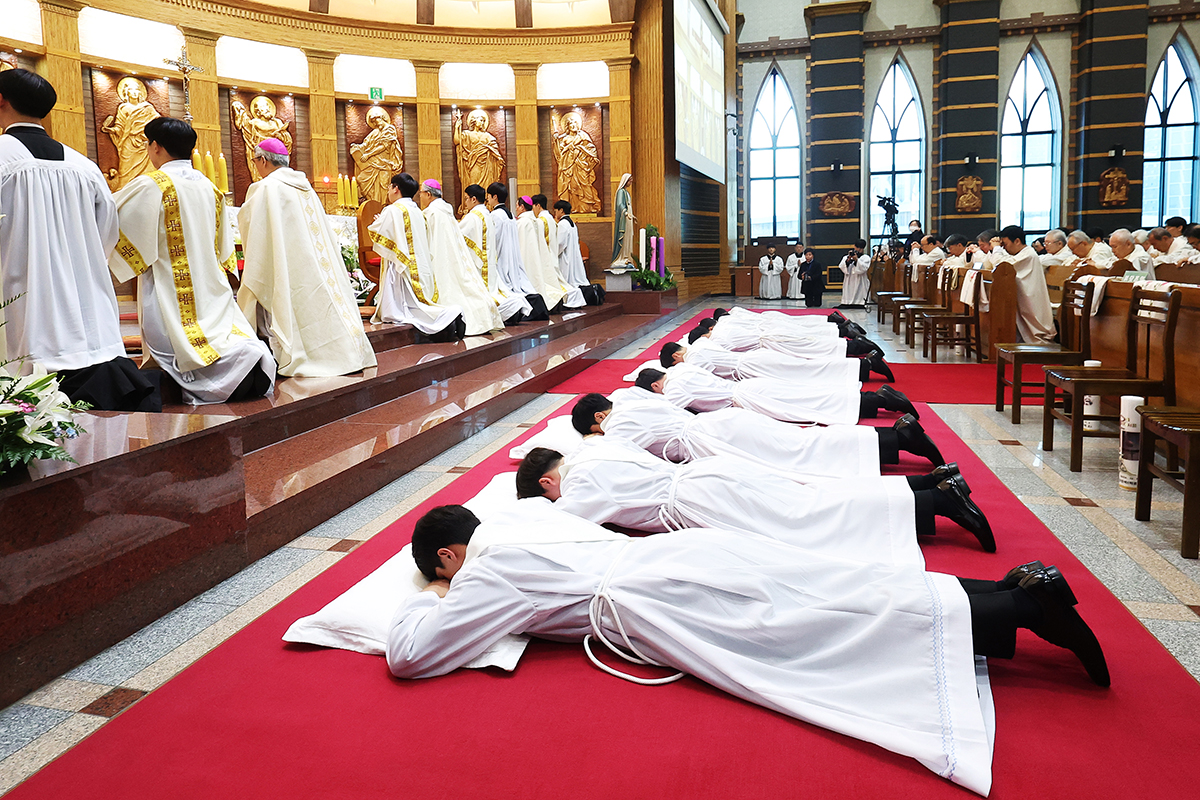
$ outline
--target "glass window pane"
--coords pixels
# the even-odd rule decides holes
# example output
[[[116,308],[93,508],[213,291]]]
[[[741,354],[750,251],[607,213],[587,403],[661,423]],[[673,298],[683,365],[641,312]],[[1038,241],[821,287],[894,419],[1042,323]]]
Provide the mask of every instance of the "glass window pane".
[[[1049,97],[1044,93],[1036,102],[1033,106],[1028,119],[1026,130],[1030,132],[1038,132],[1053,131],[1054,129]]]
[[[798,147],[800,144],[800,135],[798,122],[794,110],[790,108],[782,123],[778,135],[776,145],[779,147]]]
[[[770,150],[751,150],[749,161],[749,178],[767,178],[772,177],[774,173],[773,162],[773,152]]]
[[[897,221],[901,224],[908,220],[922,218],[922,173],[908,173],[895,175],[895,197],[900,210]]]
[[[892,135],[891,129],[883,109],[877,105],[874,111],[872,119],[872,125],[870,135],[870,141],[874,142],[889,141]]]
[[[1024,186],[1023,227],[1032,231],[1045,231],[1050,227],[1052,190],[1053,168],[1048,166],[1042,167],[1029,167],[1025,169]]]
[[[774,200],[773,181],[769,180],[750,181],[750,208],[749,208],[751,227],[750,235],[753,237],[773,235],[774,225]]]
[[[752,120],[749,143],[750,148],[770,148],[772,145],[772,138],[769,126],[760,109],[755,111]]]
[[[1145,164],[1143,188],[1143,203],[1142,226],[1147,229],[1158,226],[1162,220],[1159,210],[1160,200],[1160,186],[1162,162],[1150,162]]]
[[[1020,224],[1022,199],[1024,194],[1023,185],[1023,169],[1019,167],[1001,168],[999,192],[1000,220],[1001,227],[1012,224]]]
[[[1164,218],[1177,215],[1189,219],[1192,215],[1192,201],[1194,170],[1194,160],[1165,162],[1165,181],[1162,214]]]
[[[783,177],[800,176],[800,152],[799,148],[776,149],[775,172],[776,176]]]
[[[1053,134],[1039,134],[1026,136],[1025,164],[1044,164],[1051,163],[1053,159]]]
[[[1016,98],[1010,97],[1005,106],[1005,110],[1003,115],[1001,132],[1004,134],[1019,134],[1022,130],[1021,126],[1022,120],[1018,105],[1020,98]]]
[[[1156,159],[1161,157],[1162,153],[1162,146],[1163,129],[1160,127],[1148,127],[1145,132],[1144,143],[1144,159]]]
[[[1158,107],[1157,91],[1160,81],[1156,78],[1155,84],[1156,90],[1148,101],[1145,122],[1145,126],[1152,126],[1161,124],[1161,116]]]
[[[892,145],[888,143],[873,144],[870,147],[870,158],[869,167],[872,173],[890,172],[892,168]]]
[[[799,178],[777,180],[775,207],[776,212],[775,227],[775,236],[799,236],[801,199]]]
[[[1189,124],[1195,122],[1195,115],[1191,92],[1191,86],[1188,84],[1181,87],[1173,100],[1169,109],[1167,123],[1172,124]]]
[[[1022,137],[1019,135],[1005,135],[1001,137],[1001,158],[1000,162],[1002,166],[1018,166],[1022,164],[1022,151],[1021,147]]]
[[[1190,157],[1194,155],[1194,147],[1195,127],[1190,125],[1185,127],[1167,127],[1166,132],[1166,156],[1171,157]]]
[[[915,140],[920,138],[920,123],[919,118],[920,110],[915,102],[910,102],[903,110],[897,130],[897,139],[911,139]]]
[[[895,168],[898,170],[918,170],[922,169],[922,161],[921,156],[922,152],[921,141],[897,143],[895,150]]]

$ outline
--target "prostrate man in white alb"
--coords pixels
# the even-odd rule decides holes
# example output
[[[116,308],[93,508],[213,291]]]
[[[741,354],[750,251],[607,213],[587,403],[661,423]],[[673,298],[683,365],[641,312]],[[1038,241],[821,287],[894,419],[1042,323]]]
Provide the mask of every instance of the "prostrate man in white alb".
[[[566,308],[578,308],[586,305],[586,299],[578,286],[570,282],[561,265],[560,259],[559,230],[557,220],[547,208],[547,197],[543,194],[535,194],[530,198],[533,212],[539,221],[546,244],[549,268],[557,277],[566,292],[563,302]]]
[[[430,178],[421,184],[417,198],[418,204],[423,208],[429,242],[430,258],[439,294],[442,300],[457,306],[462,310],[466,336],[482,335],[505,327],[497,303],[490,295],[481,275],[472,265],[471,257],[455,218],[453,209],[442,197],[441,183]]]
[[[537,320],[548,320],[548,311],[545,300],[536,290],[522,262],[521,247],[516,221],[507,206],[508,190],[501,182],[494,182],[486,188],[486,204],[492,223],[492,252],[494,257],[489,266],[497,270],[504,291],[524,295],[532,310],[527,313],[527,318]]]
[[[484,204],[486,199],[485,190],[477,184],[472,184],[465,188],[465,213],[458,223],[474,269],[479,273],[506,326],[519,324],[532,309],[523,292],[515,291],[505,283],[502,271],[496,267],[497,238],[494,223]]]
[[[1036,252],[1024,242],[1025,235],[1021,226],[1006,226],[1000,233],[1001,245],[1011,258],[1016,274],[1017,302],[1017,331],[1023,342],[1035,344],[1052,342],[1056,332],[1053,313],[1044,271]]]
[[[517,231],[522,262],[527,274],[535,289],[544,299],[549,313],[561,313],[568,289],[562,282],[551,262],[548,239],[543,230],[543,225],[533,210],[534,204],[530,196],[522,196],[518,201]]]
[[[257,146],[253,160],[262,179],[250,185],[238,216],[245,258],[237,300],[244,315],[267,340],[278,365],[278,374],[290,377],[325,377],[352,374],[377,365],[375,354],[365,334],[359,309],[342,259],[339,243],[329,224],[322,203],[303,173],[289,167],[289,152],[281,140],[269,137]]]
[[[414,200],[418,187],[416,179],[408,173],[400,173],[392,177],[388,192],[389,203],[369,227],[373,249],[382,259],[378,304],[372,323],[408,323],[434,341],[454,341],[463,337],[465,328],[462,309],[440,299],[429,255],[429,239],[423,212]]]
[[[870,287],[868,275],[871,263],[871,258],[866,252],[867,241],[858,238],[855,243],[852,251],[845,256],[838,266],[844,274],[841,307],[864,307],[867,301]]]
[[[117,211],[109,189],[98,167],[83,155],[52,139],[40,123],[58,102],[55,90],[43,77],[19,68],[0,72],[0,194],[0,301],[12,301],[0,314],[7,322],[0,331],[0,361],[29,356],[23,364],[12,363],[7,368],[29,374],[36,365],[59,375],[60,389],[73,401],[84,401],[101,410],[162,410],[158,386],[126,357],[119,325],[118,304],[105,261],[119,238]]]
[[[688,674],[747,701],[916,759],[927,768],[985,796],[991,787],[992,735],[986,698],[981,705],[975,655],[1010,659],[1015,653],[1018,627],[1077,654],[1095,683],[1110,684],[1100,643],[1074,608],[1075,597],[1060,571],[1035,562],[1012,569],[1000,581],[963,579],[925,571],[923,565],[837,558],[763,537],[716,530],[692,530],[615,540],[596,524],[571,517],[541,498],[518,501],[483,524],[463,506],[438,506],[418,520],[413,533],[413,561],[432,583],[402,604],[391,621],[386,650],[389,669],[400,678],[420,678],[446,674],[477,657],[506,634],[523,633],[559,641],[601,639],[615,650]]]
[[[233,230],[223,196],[204,174],[192,168],[190,158],[198,136],[186,121],[160,116],[145,125],[149,158],[157,171],[134,179],[115,195],[120,218],[121,241],[109,260],[111,270],[121,282],[140,275],[138,296],[144,352],[182,387],[185,402],[197,404],[230,402],[264,396],[272,392],[277,366],[268,346],[254,335],[254,327],[239,309],[225,273],[236,273]]]
[[[553,217],[556,221],[557,231],[559,269],[569,286],[585,287],[590,285],[580,249],[578,229],[573,218],[571,218],[572,207],[569,201],[559,200],[554,205]]]
[[[784,260],[776,254],[776,249],[773,245],[768,247],[767,254],[761,257],[758,266],[761,275],[759,287],[759,298],[770,300],[781,299],[782,287],[781,277],[784,267]]]

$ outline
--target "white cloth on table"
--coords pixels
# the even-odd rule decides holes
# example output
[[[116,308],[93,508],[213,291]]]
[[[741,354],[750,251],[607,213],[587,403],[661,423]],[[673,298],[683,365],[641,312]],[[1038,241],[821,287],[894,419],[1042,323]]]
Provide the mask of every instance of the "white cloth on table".
[[[411,678],[441,676],[470,661],[506,634],[524,633],[558,641],[578,642],[591,632],[612,642],[626,640],[656,663],[683,671],[744,700],[914,758],[936,773],[985,796],[990,788],[992,747],[984,707],[991,696],[977,685],[968,597],[955,577],[925,571],[917,564],[892,565],[835,558],[759,536],[713,530],[695,529],[621,541],[534,545],[490,545],[466,560],[443,599],[428,591],[410,597],[394,616],[388,640],[388,665],[395,676]],[[473,538],[513,529],[524,533],[531,528],[530,503],[553,504],[535,497],[480,525]],[[561,512],[556,519],[539,522],[560,535],[599,527]]]
[[[482,205],[476,205],[464,214],[458,224],[467,248],[470,264],[479,275],[493,301],[497,304],[501,318],[506,321],[518,314],[529,314],[532,308],[523,292],[516,291],[504,281],[504,272],[497,267],[497,243],[496,226],[493,218]]]
[[[974,294],[976,282],[984,282],[979,286],[980,296],[979,303],[981,312],[987,312],[989,308],[989,300],[987,294],[987,288],[981,270],[971,269],[965,272],[961,286],[959,300],[969,307],[974,304]]]
[[[855,358],[847,358],[843,355],[817,358],[798,358],[775,350],[762,348],[743,352],[728,351],[707,337],[702,337],[684,351],[684,362],[703,367],[720,377],[735,380],[759,377],[775,378],[809,385],[852,386],[857,390],[862,386],[859,379],[862,362]],[[842,339],[843,354],[845,345]]]
[[[544,299],[548,310],[552,310],[568,295],[568,289],[559,278],[556,269],[552,268],[548,242],[543,230],[542,223],[532,211],[526,211],[520,215],[516,222],[522,262],[527,274],[535,289]]]
[[[861,405],[858,389],[821,385],[812,387],[772,378],[751,378],[738,381],[727,380],[699,367],[685,363],[676,365],[667,370],[663,393],[668,400],[678,406],[701,412],[712,411],[733,406],[749,409],[783,422],[808,422],[852,425],[858,423]]]
[[[1107,283],[1114,278],[1110,276],[1084,275],[1077,279],[1077,283],[1091,283],[1095,285],[1090,313],[1091,317],[1097,315],[1103,302]]]
[[[471,257],[456,221],[452,207],[443,198],[434,198],[424,210],[424,214],[429,242],[431,264],[440,300],[462,308],[466,335],[480,335],[505,327],[497,303],[490,295],[479,272],[472,265]]]
[[[772,257],[765,255],[760,258],[758,266],[761,275],[759,287],[759,296],[764,299],[780,299],[782,294],[781,274],[785,266],[782,258],[777,255]]]
[[[123,238],[108,262],[119,282],[139,275],[139,316],[144,352],[181,386],[185,402],[196,404],[221,403],[228,399],[257,364],[273,385],[277,366],[268,346],[253,335],[255,329],[239,309],[224,270],[236,270],[229,210],[214,184],[185,159],[169,161],[156,172],[135,178],[115,195]],[[174,254],[169,232],[171,207],[177,208],[186,255]],[[171,205],[166,198],[173,191],[178,201]]]
[[[98,167],[83,155],[63,145],[64,161],[38,159],[13,135],[0,135],[0,300],[14,301],[0,312],[0,320],[8,320],[0,331],[0,360],[31,356],[20,368],[27,375],[37,363],[50,372],[81,369],[125,356],[116,297],[106,262],[118,238],[118,216],[112,194]],[[9,128],[28,127],[43,132],[40,126],[17,122]]]
[[[238,215],[245,257],[237,300],[244,317],[266,335],[282,376],[326,377],[351,374],[376,365],[376,357],[364,331],[361,317],[337,239],[317,195],[302,172],[285,167],[276,169],[250,187]]]
[[[844,273],[841,305],[864,305],[868,299],[870,284],[867,276],[871,265],[871,257],[865,253],[855,259],[848,255],[840,262],[840,268]]]
[[[489,213],[492,223],[494,246],[494,259],[490,266],[498,269],[504,290],[528,295],[537,293],[527,274],[522,262],[521,249],[516,222],[504,207],[497,206]]]
[[[557,241],[559,265],[560,272],[568,285],[577,287],[590,285],[580,248],[578,228],[570,217],[565,217],[557,223]]]
[[[408,323],[424,334],[435,334],[444,330],[463,314],[462,309],[439,298],[429,253],[429,239],[423,212],[411,198],[401,198],[384,208],[369,228],[374,252],[382,258],[381,276],[377,307],[372,323]]]

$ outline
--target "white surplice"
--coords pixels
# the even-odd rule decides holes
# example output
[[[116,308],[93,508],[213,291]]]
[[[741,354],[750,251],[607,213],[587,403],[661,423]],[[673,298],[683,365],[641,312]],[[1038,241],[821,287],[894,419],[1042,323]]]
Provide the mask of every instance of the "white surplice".
[[[841,356],[829,356],[818,358],[799,358],[771,349],[760,348],[737,353],[725,349],[708,337],[701,337],[684,352],[684,362],[705,368],[719,377],[737,380],[752,378],[774,378],[808,386],[828,386],[852,388],[855,392],[861,390],[860,373],[863,362],[858,359]]]
[[[557,224],[557,233],[559,268],[568,285],[577,287],[590,285],[580,248],[578,228],[570,217],[565,216]]]
[[[600,425],[605,436],[625,439],[665,460],[680,463],[711,456],[735,456],[784,472],[801,481],[880,475],[879,437],[874,427],[861,425],[801,426],[781,422],[748,409],[731,407],[695,415],[673,405],[661,395],[646,393],[649,397],[612,398],[613,408]]]
[[[432,335],[444,330],[464,313],[461,308],[440,298],[429,256],[429,240],[423,212],[411,198],[401,198],[386,207],[369,227],[374,252],[380,256],[383,264],[376,310],[371,322],[408,323],[423,333]]]
[[[536,291],[545,301],[548,310],[552,311],[567,296],[567,289],[552,266],[548,243],[541,222],[532,211],[526,211],[519,216],[516,222],[522,262],[526,272]]]
[[[536,216],[546,246],[544,256],[548,261],[547,273],[553,272],[566,292],[563,301],[566,308],[578,308],[586,305],[586,301],[578,287],[569,281],[560,264],[559,232],[558,225],[549,211],[544,210]]]
[[[234,242],[229,210],[215,186],[185,158],[166,163],[157,172],[137,177],[116,194],[122,239],[109,260],[110,268],[120,282],[139,274],[139,318],[145,352],[182,387],[185,401],[193,404],[224,403],[257,364],[274,384],[276,364],[268,346],[253,335],[255,330],[238,307],[224,270],[233,269]],[[166,194],[175,192],[186,255],[172,252]]]
[[[1028,245],[1009,259],[1015,268],[1017,295],[1017,329],[1022,341],[1029,343],[1048,343],[1053,340],[1055,333],[1054,315],[1049,296],[1046,278],[1036,251]]]
[[[496,266],[496,230],[491,216],[483,205],[476,205],[465,213],[458,223],[474,269],[479,273],[499,311],[501,318],[506,321],[511,319],[518,314],[527,315],[532,309],[523,292],[516,291],[505,282],[503,272]]]
[[[789,255],[785,263],[784,268],[789,276],[788,286],[785,296],[789,299],[805,299],[801,289],[801,284],[802,278],[801,273],[804,263],[803,255],[798,256],[794,253]]]
[[[865,305],[869,296],[870,282],[868,276],[871,263],[871,257],[865,253],[855,259],[847,255],[839,265],[844,274],[841,305]]]
[[[430,259],[440,300],[462,308],[466,335],[481,335],[505,327],[497,303],[490,295],[481,275],[473,266],[472,258],[454,216],[453,208],[442,198],[433,198],[424,211],[430,250]]]
[[[846,359],[848,341],[841,337],[836,326],[827,322],[824,316],[809,316],[791,317],[780,312],[767,312],[762,314],[740,315],[726,315],[717,321],[709,336],[712,342],[732,351],[743,352],[764,348],[799,359]],[[817,323],[792,323],[793,320],[816,319]]]
[[[118,238],[117,212],[111,193],[99,168],[82,154],[63,146],[64,161],[38,159],[13,135],[0,135],[0,301],[19,298],[0,312],[0,320],[8,320],[0,333],[0,360],[31,356],[21,368],[27,374],[39,363],[49,372],[80,369],[126,356],[119,327],[118,305],[106,261]],[[42,127],[19,122],[9,128],[28,127],[43,135]]]
[[[266,335],[282,376],[327,377],[354,373],[377,365],[375,354],[365,334],[359,309],[345,268],[337,238],[330,227],[321,202],[303,173],[283,166],[250,186],[238,215],[245,259],[237,301],[245,317]]]
[[[1156,260],[1152,258],[1142,246],[1135,244],[1133,250],[1129,255],[1125,257],[1131,264],[1132,270],[1137,271],[1142,271],[1147,273],[1146,280],[1155,280],[1155,270]],[[1181,261],[1185,255],[1183,251],[1177,251]]]
[[[622,637],[655,662],[689,674],[744,700],[913,758],[937,774],[985,796],[991,784],[990,694],[977,683],[968,597],[954,576],[925,572],[920,564],[891,564],[834,557],[755,535],[702,528],[626,540],[533,545],[491,545],[465,561],[443,599],[427,591],[409,598],[395,613],[388,636],[387,659],[392,674],[413,679],[445,674],[470,661],[508,633],[525,633],[556,641],[579,642],[589,633],[622,644]],[[532,524],[558,535],[597,535],[598,525],[563,514],[531,522],[530,504],[549,502],[538,498],[520,501],[479,526],[474,535],[526,535]],[[599,603],[594,627],[588,611]]]
[[[521,249],[516,222],[504,207],[498,206],[489,213],[492,223],[494,260],[490,266],[497,268],[505,290],[526,295],[538,293],[527,275],[522,262]]]
[[[780,277],[784,268],[784,261],[777,255],[772,258],[764,254],[760,259],[758,266],[761,275],[759,287],[759,297],[766,299],[780,299],[782,294]]]
[[[859,391],[827,385],[811,387],[773,378],[755,378],[733,381],[718,377],[709,371],[691,364],[683,363],[667,369],[663,393],[668,400],[681,408],[687,408],[700,412],[712,411],[733,406],[749,409],[783,422],[812,422],[824,424],[857,424],[861,405]]]

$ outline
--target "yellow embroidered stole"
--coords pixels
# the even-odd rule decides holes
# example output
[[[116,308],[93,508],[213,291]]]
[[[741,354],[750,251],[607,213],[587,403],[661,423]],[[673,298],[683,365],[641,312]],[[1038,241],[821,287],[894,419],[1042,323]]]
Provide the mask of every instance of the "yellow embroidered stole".
[[[476,256],[480,258],[482,265],[482,276],[485,286],[489,285],[488,276],[489,272],[487,232],[487,220],[477,207],[470,212],[480,220],[482,227],[482,248],[478,246],[475,242],[468,237],[464,236],[464,239],[468,247]]]
[[[434,304],[438,302],[439,294],[435,283],[431,300],[426,300],[422,288],[415,253],[410,212],[402,203],[398,205],[404,222],[408,251],[407,255],[399,250],[397,243],[375,232],[370,232],[370,237],[373,242],[379,244],[393,254],[402,266],[407,268],[414,292],[418,301],[424,304]],[[383,284],[386,271],[386,259],[381,265],[380,284]]]

